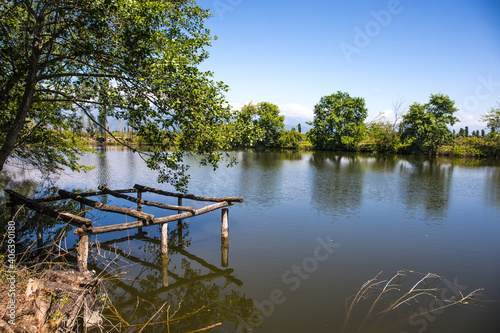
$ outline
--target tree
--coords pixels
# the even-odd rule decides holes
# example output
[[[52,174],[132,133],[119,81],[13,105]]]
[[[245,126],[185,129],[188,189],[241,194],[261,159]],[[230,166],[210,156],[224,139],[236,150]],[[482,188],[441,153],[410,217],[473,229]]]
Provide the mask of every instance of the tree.
[[[380,153],[397,153],[400,146],[400,139],[398,131],[396,131],[394,127],[394,123],[379,121],[371,122],[368,126],[368,136],[371,142],[373,142],[373,150]]]
[[[431,155],[436,154],[440,145],[452,139],[452,134],[447,125],[453,126],[459,120],[452,115],[458,110],[455,106],[455,102],[451,100],[448,96],[441,94],[431,94],[429,103],[423,105],[416,103],[410,106],[409,112],[404,115],[400,128],[402,132],[401,140],[410,146],[412,152],[425,152]]]
[[[365,127],[364,121],[367,116],[367,112],[364,99],[359,97],[352,97],[347,93],[338,91],[337,93],[327,96],[322,97],[319,102],[314,108],[315,117],[313,122],[309,124],[314,127],[308,132],[309,139],[316,149],[325,150],[338,150],[342,149],[355,150],[357,145],[362,139]]]
[[[500,130],[500,103],[497,103],[497,108],[491,107],[490,111],[482,116],[482,120],[487,123],[487,127],[491,129],[491,132],[496,132],[499,128]]]
[[[297,126],[297,129],[298,133],[302,133],[301,125],[300,122]]]
[[[290,131],[284,130],[286,131],[283,131],[279,139],[278,145],[280,148],[293,149],[298,149],[301,141],[302,141],[302,134],[296,131],[293,127]]]
[[[259,119],[258,120],[258,125],[262,130],[264,134],[263,138],[258,142],[266,148],[270,148],[278,146],[279,140],[283,132],[285,127],[284,122],[285,116],[280,115],[280,111],[277,105],[265,102],[262,102],[257,105]]]
[[[232,124],[233,128],[233,132],[236,133],[233,144],[237,146],[248,147],[254,147],[257,143],[263,139],[264,135],[263,131],[260,127],[258,123],[258,110],[256,105],[252,103],[248,103],[241,108],[241,110],[235,112],[234,116],[234,120]]]
[[[284,116],[280,115],[280,109],[274,104],[262,102],[256,105],[252,103],[244,105],[240,111],[236,112],[233,127],[237,137],[236,144],[245,147],[253,147],[259,145],[269,148],[275,147],[279,144],[279,140],[284,129]]]
[[[0,7],[0,131],[0,171],[8,160],[25,160],[51,172],[65,166],[79,170],[78,157],[89,149],[66,131],[73,111],[85,114],[95,125],[99,124],[94,115],[100,108],[109,117],[122,118],[149,144],[154,146],[154,152],[146,158],[148,166],[160,171],[159,181],[168,181],[180,188],[186,185],[188,177],[182,161],[186,151],[203,155],[201,162],[217,166],[223,156],[218,152],[227,147],[231,136],[227,126],[231,114],[223,95],[228,89],[222,82],[213,82],[210,72],[202,72],[196,67],[209,56],[206,50],[213,38],[203,24],[210,12],[197,6],[194,0],[171,1],[83,0],[56,1],[52,0],[4,1]],[[61,133],[54,132],[54,128],[62,128]]]

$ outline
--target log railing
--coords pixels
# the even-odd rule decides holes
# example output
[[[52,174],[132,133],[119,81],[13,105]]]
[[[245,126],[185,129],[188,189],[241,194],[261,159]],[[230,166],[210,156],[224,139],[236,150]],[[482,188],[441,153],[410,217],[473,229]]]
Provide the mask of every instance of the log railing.
[[[161,250],[162,254],[166,254],[168,250],[168,223],[178,221],[178,230],[182,232],[182,220],[207,213],[222,208],[221,236],[223,248],[228,246],[228,211],[227,207],[232,205],[236,202],[244,202],[242,197],[206,197],[170,192],[137,184],[132,189],[118,190],[112,190],[103,186],[99,186],[100,191],[84,193],[76,193],[64,190],[58,190],[59,196],[35,199],[28,198],[11,190],[6,190],[10,197],[10,203],[13,213],[13,221],[15,216],[16,206],[23,205],[37,212],[36,216],[37,226],[37,243],[40,248],[43,241],[43,234],[42,215],[47,215],[68,223],[76,227],[74,233],[80,237],[77,248],[78,260],[78,266],[81,271],[87,270],[88,246],[89,236],[99,234],[136,228],[141,231],[142,227],[157,225],[162,225]],[[104,226],[94,226],[91,219],[85,218],[85,206],[112,213],[117,213],[136,218],[136,221]],[[73,200],[81,204],[80,216],[52,208],[43,203],[59,200]],[[109,195],[138,204],[136,209],[113,206],[88,198],[100,195]],[[143,199],[142,194],[146,192],[153,193],[164,196],[178,198],[178,205],[171,205]],[[143,212],[142,206],[148,206],[177,211],[177,214],[159,217]],[[198,209],[190,206],[182,206],[182,199],[209,202],[216,202]],[[137,193],[137,198],[132,197],[124,193]]]

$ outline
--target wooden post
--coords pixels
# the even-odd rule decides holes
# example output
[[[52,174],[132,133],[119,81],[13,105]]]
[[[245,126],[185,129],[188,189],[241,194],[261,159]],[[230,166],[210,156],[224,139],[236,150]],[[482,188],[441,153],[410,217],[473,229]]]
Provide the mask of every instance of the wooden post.
[[[178,246],[181,247],[182,247],[182,220],[178,220],[177,226],[178,230]],[[178,206],[182,206],[182,199],[180,196],[178,199]],[[179,210],[178,213],[178,214],[182,214],[183,212]]]
[[[137,193],[137,197],[140,201],[142,198],[142,191],[138,191]],[[138,201],[137,206],[137,211],[142,211],[142,206]],[[138,229],[138,233],[142,234],[143,230],[142,232],[142,227],[139,227]]]
[[[89,241],[89,236],[87,235],[83,235],[79,237],[79,241],[77,247],[77,262],[78,268],[80,272],[86,272],[87,270],[88,259]],[[80,204],[80,216],[85,217],[86,213],[85,212],[85,204],[81,203]]]
[[[43,219],[42,221],[43,216],[41,213],[37,212],[36,211],[35,218],[37,229],[37,248],[39,255],[43,245]]]
[[[221,234],[222,238],[228,238],[228,228],[229,230],[228,221],[228,211],[230,211],[226,208],[225,208],[223,209],[222,210],[222,217],[221,230]]]
[[[84,235],[80,236],[79,241],[77,247],[77,262],[78,268],[80,272],[84,272],[87,271],[88,254],[89,244],[89,240],[88,242],[89,236],[87,235]]]
[[[166,253],[162,255],[162,271],[163,285],[164,287],[168,287],[169,283],[168,282],[168,263],[169,265],[168,254]],[[167,224],[166,222],[165,224]]]
[[[168,252],[168,223],[164,223],[162,224],[161,237],[161,253],[163,254],[167,254]]]

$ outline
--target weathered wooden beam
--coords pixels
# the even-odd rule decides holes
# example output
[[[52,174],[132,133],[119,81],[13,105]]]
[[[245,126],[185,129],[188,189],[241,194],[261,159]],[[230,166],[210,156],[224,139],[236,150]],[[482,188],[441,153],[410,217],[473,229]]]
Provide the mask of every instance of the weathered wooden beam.
[[[94,227],[86,231],[81,228],[75,229],[74,233],[79,236],[85,234],[91,235],[94,234],[98,234],[116,231],[121,231],[136,228],[176,221],[207,213],[226,206],[232,205],[232,203],[225,202],[221,202],[204,207],[200,209],[196,210],[196,214],[189,212],[185,212],[181,214],[172,215],[165,217],[160,218],[156,218],[151,221],[138,221],[107,226],[98,227]]]
[[[164,204],[156,202],[146,200],[142,200],[140,195],[142,192],[138,190],[138,198],[136,198],[123,194],[117,192],[106,188],[101,185],[100,184],[99,188],[103,193],[107,194],[133,202],[137,203],[138,209],[136,210],[141,211],[141,205],[152,206],[164,209],[176,210],[180,213],[183,211],[190,211],[194,213],[197,209],[193,207],[186,207],[179,205],[179,206]]]
[[[75,215],[65,212],[60,211],[40,204],[32,199],[26,197],[11,190],[5,190],[14,201],[14,202],[24,204],[29,208],[45,215],[48,215],[61,220],[75,226],[79,227],[83,226],[92,227],[92,220],[88,219]]]
[[[75,193],[70,192],[63,190],[59,190],[58,192],[61,196],[72,199],[79,202],[97,209],[104,211],[122,214],[131,216],[139,219],[145,221],[151,221],[154,219],[154,215],[143,213],[145,212],[138,212],[137,210],[133,209],[119,207],[111,206],[106,205],[100,202],[89,199],[82,197]]]
[[[162,195],[175,197],[188,199],[198,201],[204,201],[221,202],[225,201],[232,202],[242,202],[245,200],[240,197],[209,197],[193,196],[195,195],[177,193],[165,191],[137,184],[135,184],[133,188],[146,192],[150,192],[160,194]]]
[[[60,196],[55,196],[51,197],[34,199],[33,200],[39,203],[57,201],[61,200],[65,200],[66,198],[59,195]],[[87,197],[103,195],[104,193],[101,191],[93,191],[95,192],[78,193],[79,196],[83,197]],[[115,190],[116,192],[121,193],[135,193],[138,191],[135,189],[124,189],[122,190]]]

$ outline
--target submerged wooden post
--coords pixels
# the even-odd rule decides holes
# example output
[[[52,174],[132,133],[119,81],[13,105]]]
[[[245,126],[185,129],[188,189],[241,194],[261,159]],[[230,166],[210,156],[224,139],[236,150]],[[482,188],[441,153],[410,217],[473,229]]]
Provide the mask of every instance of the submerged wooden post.
[[[168,259],[168,254],[166,253],[162,255],[162,273],[163,285],[164,287],[168,287],[169,284],[168,279],[168,266],[169,262]],[[167,224],[166,222],[165,224]]]
[[[222,267],[228,267],[228,259],[229,247],[229,243],[228,238],[221,238],[221,263]]]
[[[37,249],[39,254],[43,246],[43,222],[42,220],[43,216],[41,213],[37,212],[36,211],[35,218],[37,229]]]
[[[137,193],[137,197],[140,201],[142,198],[142,191],[139,190]],[[142,211],[142,206],[138,201],[137,206],[137,211]],[[138,229],[138,233],[142,233],[142,227],[139,227]]]
[[[168,252],[168,223],[163,223],[161,229],[161,253],[163,254],[167,254]]]
[[[228,214],[229,210],[225,207],[222,211],[221,216],[222,214],[221,220],[222,218],[221,225],[221,265],[224,267],[228,267],[228,254],[229,250],[228,229],[229,229],[228,222]]]

